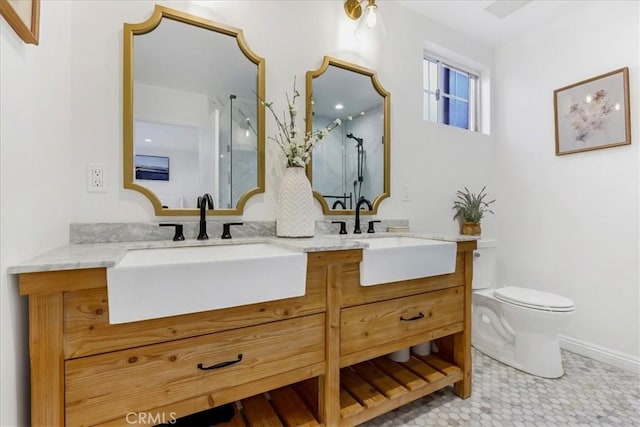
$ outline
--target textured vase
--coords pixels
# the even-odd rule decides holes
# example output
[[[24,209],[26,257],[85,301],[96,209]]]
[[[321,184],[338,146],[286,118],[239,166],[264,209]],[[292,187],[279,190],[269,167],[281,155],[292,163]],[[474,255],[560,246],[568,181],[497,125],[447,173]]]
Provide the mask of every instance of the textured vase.
[[[276,233],[278,237],[313,237],[314,234],[315,224],[313,217],[313,197],[310,183],[305,173],[305,168],[301,167],[288,167],[285,172],[280,188],[278,196],[277,214],[276,221]]]

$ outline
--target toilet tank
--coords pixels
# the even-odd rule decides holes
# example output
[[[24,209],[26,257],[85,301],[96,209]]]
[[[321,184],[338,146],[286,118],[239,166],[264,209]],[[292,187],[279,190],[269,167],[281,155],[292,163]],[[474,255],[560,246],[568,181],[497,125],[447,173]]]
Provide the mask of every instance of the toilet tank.
[[[496,265],[497,239],[481,239],[477,241],[477,248],[474,252],[473,259],[473,272],[472,289],[477,289],[492,288],[496,287]]]

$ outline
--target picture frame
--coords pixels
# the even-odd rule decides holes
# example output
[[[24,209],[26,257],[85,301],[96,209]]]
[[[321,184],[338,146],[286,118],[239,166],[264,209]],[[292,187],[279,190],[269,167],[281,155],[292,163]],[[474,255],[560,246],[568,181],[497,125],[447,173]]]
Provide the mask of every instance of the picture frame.
[[[142,180],[169,181],[169,157],[162,156],[140,155],[135,155],[135,180]]]
[[[577,83],[554,90],[555,138],[556,156],[631,144],[630,112],[629,101],[629,75],[628,66]]]
[[[40,0],[0,0],[0,13],[17,34],[25,43],[39,45],[39,28]]]

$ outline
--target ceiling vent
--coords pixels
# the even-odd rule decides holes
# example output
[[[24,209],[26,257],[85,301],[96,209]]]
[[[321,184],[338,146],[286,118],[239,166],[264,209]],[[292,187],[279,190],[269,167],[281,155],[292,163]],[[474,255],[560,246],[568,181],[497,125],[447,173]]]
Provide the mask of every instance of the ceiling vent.
[[[494,2],[490,5],[485,8],[486,11],[492,14],[501,19],[503,19],[526,5],[532,1],[521,1],[499,0]]]

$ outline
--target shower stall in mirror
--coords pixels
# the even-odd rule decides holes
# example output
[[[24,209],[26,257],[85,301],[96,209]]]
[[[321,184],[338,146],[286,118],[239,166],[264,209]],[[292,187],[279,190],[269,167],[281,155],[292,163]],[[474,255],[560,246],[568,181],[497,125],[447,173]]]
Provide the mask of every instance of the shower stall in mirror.
[[[313,189],[318,192],[324,197],[331,209],[354,209],[356,202],[362,198],[373,200],[383,191],[383,176],[378,172],[384,169],[384,144],[383,127],[379,125],[383,113],[381,105],[371,110],[362,112],[355,116],[348,116],[342,119],[342,125],[328,134],[326,138],[314,148],[313,163],[312,167],[314,172]],[[334,119],[330,117],[314,117],[314,124],[330,123]]]
[[[201,119],[198,124],[177,124],[175,120],[161,120],[157,117],[134,120],[134,133],[136,165],[135,180],[154,192],[165,208],[196,208],[197,196],[208,192],[212,195],[216,209],[230,209],[236,206],[241,196],[255,186],[257,171],[257,131],[254,125],[256,121],[256,99],[243,99],[231,94],[228,98],[211,100],[202,96],[198,115]],[[147,164],[153,158],[167,158],[171,166],[164,180],[150,179],[144,171],[155,166]],[[136,86],[140,95],[145,91],[141,87]]]
[[[257,161],[257,154],[256,104],[255,99],[244,99],[231,94],[224,104],[216,103],[218,120],[219,138],[216,147],[216,156],[217,164],[214,170],[218,172],[213,182],[218,183],[215,198],[217,202],[216,206],[224,208],[231,208],[236,206],[240,197],[254,186],[256,181]]]

